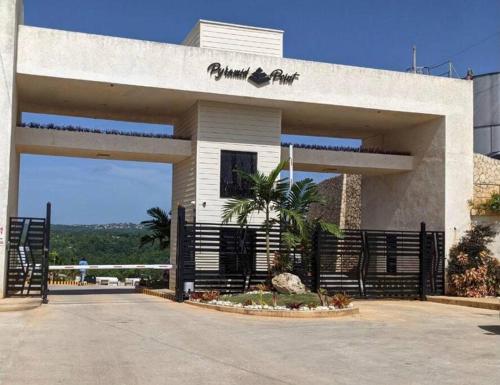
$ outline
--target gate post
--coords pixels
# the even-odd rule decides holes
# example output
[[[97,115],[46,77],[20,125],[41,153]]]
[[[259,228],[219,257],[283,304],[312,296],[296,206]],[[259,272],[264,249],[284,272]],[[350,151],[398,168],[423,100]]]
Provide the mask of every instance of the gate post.
[[[180,302],[184,301],[184,250],[185,226],[185,208],[181,206],[178,206],[178,213],[176,249],[176,290],[175,295],[176,301]]]
[[[419,249],[419,296],[421,301],[425,301],[427,299],[426,296],[427,289],[426,274],[425,275],[426,268],[425,264],[426,258],[427,247],[426,243],[427,239],[426,226],[425,222],[421,222],[420,230]]]
[[[41,286],[42,292],[42,303],[47,304],[48,302],[48,278],[49,264],[50,242],[51,220],[51,204],[52,203],[48,202],[46,208],[45,233],[44,241],[45,245],[44,252],[44,259],[42,263],[42,282]]]
[[[313,288],[316,293],[321,287],[321,271],[320,248],[320,239],[321,235],[319,226],[315,230],[313,238],[313,257],[314,259],[312,268],[313,272]]]

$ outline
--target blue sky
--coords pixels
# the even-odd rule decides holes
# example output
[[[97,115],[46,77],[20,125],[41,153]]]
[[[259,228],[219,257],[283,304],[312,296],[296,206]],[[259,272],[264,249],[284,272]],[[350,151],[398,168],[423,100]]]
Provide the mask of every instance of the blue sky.
[[[463,76],[469,66],[476,74],[500,71],[500,1],[496,0],[361,0],[342,1],[332,0],[275,0],[258,1],[194,0],[185,1],[151,0],[25,0],[25,24],[44,27],[172,43],[180,43],[198,19],[206,19],[284,29],[285,57],[401,71],[410,67],[412,45],[417,44],[419,65],[431,66],[451,59],[459,75]],[[145,209],[156,205],[169,209],[171,202],[171,165],[23,155],[21,163],[20,215],[42,215],[45,202],[53,202],[53,222],[66,224],[85,223],[136,222],[145,219]],[[48,116],[25,113],[22,120],[44,123],[73,124],[92,127],[154,132],[171,132],[171,127],[68,117]],[[296,178],[311,176],[318,181],[329,175],[300,173]],[[354,144],[358,142],[336,141],[332,139],[331,144]],[[446,67],[435,69],[436,74],[444,72]],[[313,138],[306,142],[319,141]]]

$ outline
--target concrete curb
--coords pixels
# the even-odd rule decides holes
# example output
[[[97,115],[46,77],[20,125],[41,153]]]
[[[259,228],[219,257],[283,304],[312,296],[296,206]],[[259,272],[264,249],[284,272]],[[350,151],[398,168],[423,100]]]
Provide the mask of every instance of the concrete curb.
[[[185,301],[184,303],[194,306],[207,309],[230,313],[257,316],[284,318],[305,318],[309,319],[322,318],[335,318],[359,314],[359,308],[356,307],[352,308],[342,309],[327,311],[287,311],[265,310],[257,310],[226,306],[214,305],[192,301]]]
[[[496,302],[492,301],[488,301],[480,298],[466,298],[456,297],[434,296],[427,296],[427,300],[430,302],[444,304],[461,306],[478,308],[492,310],[496,310],[500,311],[500,301]]]
[[[31,310],[37,308],[41,306],[42,302],[41,298],[8,298],[4,299],[0,299],[0,312],[7,312],[20,311]]]
[[[155,296],[166,299],[170,300],[175,301],[175,295],[176,294],[172,293],[161,292],[139,286],[137,287],[136,288],[136,292],[148,295]]]

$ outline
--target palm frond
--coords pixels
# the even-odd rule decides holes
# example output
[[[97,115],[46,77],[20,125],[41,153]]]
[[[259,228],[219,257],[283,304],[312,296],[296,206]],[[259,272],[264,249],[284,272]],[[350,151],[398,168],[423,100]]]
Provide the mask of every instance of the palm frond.
[[[251,212],[259,208],[252,199],[231,199],[225,203],[222,210],[222,222],[227,223],[231,221],[235,216],[238,224],[246,224],[247,218]]]
[[[340,228],[335,224],[327,222],[322,220],[318,220],[317,222],[319,226],[322,230],[335,236],[339,238],[343,238],[343,234]]]

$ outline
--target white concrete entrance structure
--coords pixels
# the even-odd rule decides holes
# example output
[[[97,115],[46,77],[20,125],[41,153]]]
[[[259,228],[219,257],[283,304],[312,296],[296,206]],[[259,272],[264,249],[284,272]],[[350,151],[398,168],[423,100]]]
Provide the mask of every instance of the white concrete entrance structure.
[[[2,62],[0,97],[0,226],[2,230],[0,253],[0,297],[4,292],[6,232],[8,217],[17,212],[18,159],[21,152],[72,156],[153,161],[174,163],[173,180],[173,240],[177,205],[184,204],[189,217],[196,213],[197,222],[218,222],[224,199],[220,197],[220,160],[222,150],[256,152],[258,170],[267,172],[288,155],[281,145],[281,133],[363,139],[363,146],[408,153],[412,155],[365,154],[296,148],[294,166],[296,170],[364,173],[362,199],[362,226],[366,228],[415,230],[423,220],[429,229],[446,231],[447,248],[469,225],[468,199],[472,198],[472,85],[469,81],[282,58],[282,31],[203,21],[199,22],[182,45],[151,42],[39,28],[22,25],[22,0],[3,0],[0,4],[0,51]],[[177,135],[188,139],[151,139],[17,128],[22,111],[157,123],[173,124]],[[173,241],[171,253],[175,265],[175,245]],[[275,79],[265,80],[275,69]]]

